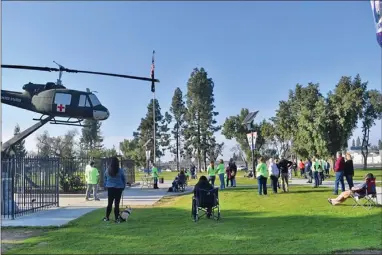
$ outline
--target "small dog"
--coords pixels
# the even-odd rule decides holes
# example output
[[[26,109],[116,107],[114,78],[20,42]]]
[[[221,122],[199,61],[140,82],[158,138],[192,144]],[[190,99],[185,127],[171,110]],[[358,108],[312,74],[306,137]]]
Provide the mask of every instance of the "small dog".
[[[120,214],[120,216],[122,220],[123,221],[127,221],[127,220],[131,214],[132,213],[132,209],[129,205],[129,207],[127,207],[124,209],[123,210]]]

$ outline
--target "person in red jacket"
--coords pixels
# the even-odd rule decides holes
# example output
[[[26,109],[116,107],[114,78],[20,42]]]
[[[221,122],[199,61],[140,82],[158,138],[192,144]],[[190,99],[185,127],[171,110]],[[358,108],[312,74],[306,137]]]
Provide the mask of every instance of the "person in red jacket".
[[[333,194],[336,195],[338,195],[338,189],[339,184],[341,184],[341,188],[343,193],[345,190],[344,177],[345,161],[343,157],[341,152],[337,152],[337,157],[334,168],[335,176],[335,182]]]

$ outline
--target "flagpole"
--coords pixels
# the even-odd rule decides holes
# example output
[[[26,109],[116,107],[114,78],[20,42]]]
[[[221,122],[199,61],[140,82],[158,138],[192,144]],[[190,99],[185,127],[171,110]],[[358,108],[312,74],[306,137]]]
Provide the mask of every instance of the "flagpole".
[[[156,113],[155,102],[155,81],[154,83],[155,73],[154,71],[155,67],[154,61],[155,49],[153,52],[152,58],[151,77],[153,79],[152,81],[151,90],[153,94],[153,133],[153,164],[157,163],[156,162],[156,116],[155,111]]]

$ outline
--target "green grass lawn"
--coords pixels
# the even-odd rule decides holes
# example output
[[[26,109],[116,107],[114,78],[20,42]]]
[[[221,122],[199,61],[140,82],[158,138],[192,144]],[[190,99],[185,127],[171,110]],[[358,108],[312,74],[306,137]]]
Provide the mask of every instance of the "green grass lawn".
[[[225,190],[220,193],[222,220],[218,222],[203,218],[197,223],[193,222],[190,217],[191,195],[182,196],[176,198],[166,199],[156,206],[144,208],[135,208],[128,222],[120,224],[100,221],[104,215],[104,209],[97,210],[74,221],[67,226],[56,230],[50,230],[41,236],[28,239],[15,249],[7,252],[13,254],[43,254],[118,254],[256,254],[301,254],[328,253],[340,250],[373,249],[382,249],[381,239],[382,227],[381,208],[374,208],[369,211],[362,208],[352,208],[350,200],[341,206],[333,207],[327,201],[327,197],[331,196],[331,189],[325,188],[313,189],[309,187],[293,187],[290,193],[264,196],[258,196],[255,189],[233,189]]]

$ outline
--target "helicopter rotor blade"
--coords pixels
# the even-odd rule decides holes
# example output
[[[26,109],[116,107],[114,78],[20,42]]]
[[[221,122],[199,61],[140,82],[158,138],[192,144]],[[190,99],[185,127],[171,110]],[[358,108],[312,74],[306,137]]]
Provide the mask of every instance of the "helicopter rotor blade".
[[[1,65],[2,68],[16,69],[31,70],[42,71],[53,72],[53,71],[57,72],[61,71],[71,73],[78,73],[93,74],[97,75],[110,76],[124,78],[139,80],[145,81],[149,81],[160,82],[158,79],[154,79],[145,77],[133,76],[129,75],[125,75],[110,73],[99,72],[87,71],[64,68],[64,67],[59,68],[43,67],[34,66],[14,65]]]
[[[15,65],[14,65],[1,65],[2,68],[17,69],[29,70],[44,71],[50,72],[55,71],[59,71],[59,69],[57,68],[44,67],[34,66]]]
[[[73,73],[78,73],[93,74],[100,75],[117,77],[124,78],[139,80],[146,81],[153,81],[153,79],[145,77],[134,76],[128,75],[115,74],[111,73],[97,72],[89,71],[77,70],[64,68],[61,70],[66,72]],[[154,82],[159,82],[159,80],[158,79],[154,79]]]

